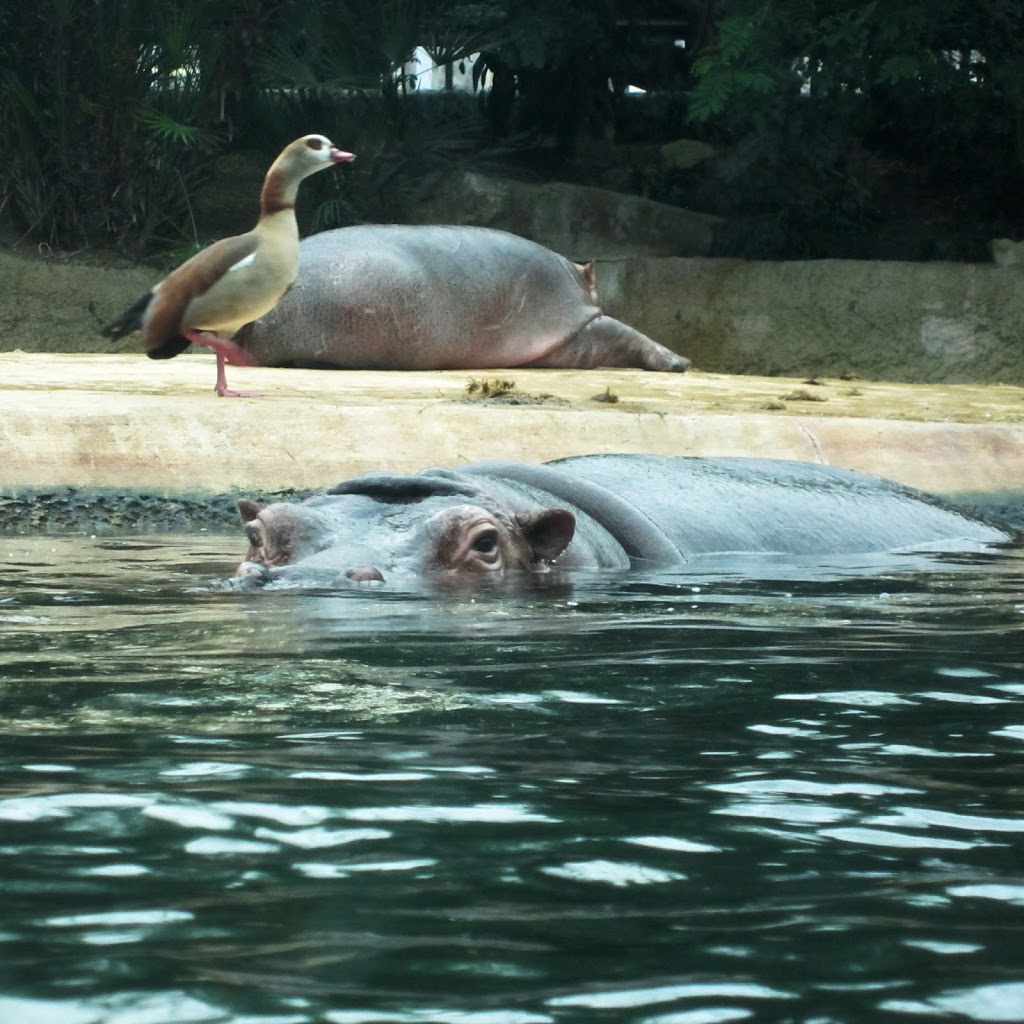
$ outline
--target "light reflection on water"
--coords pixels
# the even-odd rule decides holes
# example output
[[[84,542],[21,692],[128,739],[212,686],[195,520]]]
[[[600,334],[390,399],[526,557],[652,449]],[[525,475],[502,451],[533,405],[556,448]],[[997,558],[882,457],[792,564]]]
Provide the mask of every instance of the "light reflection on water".
[[[1024,741],[1024,561],[1012,555],[939,562],[917,558],[820,566],[720,560],[673,574],[584,575],[498,592],[228,592],[204,587],[234,570],[225,538],[0,539],[0,705],[6,725],[0,763],[1,1021],[124,1024],[440,1021],[475,1024],[616,1020],[685,1024],[738,1020],[1024,1020],[1024,846],[1020,770]]]

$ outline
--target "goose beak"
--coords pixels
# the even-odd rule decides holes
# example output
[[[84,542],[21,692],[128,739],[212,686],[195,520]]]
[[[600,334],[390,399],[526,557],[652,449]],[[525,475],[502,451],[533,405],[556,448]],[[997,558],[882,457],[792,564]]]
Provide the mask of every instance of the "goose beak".
[[[341,150],[336,147],[332,146],[329,153],[331,163],[349,162],[355,159],[355,155],[351,153]]]

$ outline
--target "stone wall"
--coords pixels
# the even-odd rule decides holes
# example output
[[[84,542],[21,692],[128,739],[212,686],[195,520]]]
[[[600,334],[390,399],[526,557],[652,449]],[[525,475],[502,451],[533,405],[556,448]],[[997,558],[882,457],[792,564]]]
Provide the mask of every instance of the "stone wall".
[[[124,338],[114,341],[99,336],[99,329],[129,307],[160,278],[160,271],[131,265],[99,265],[82,256],[50,257],[22,255],[0,250],[0,351],[95,352],[135,351],[140,348],[137,338]]]
[[[705,371],[770,375],[838,375],[849,372],[863,378],[919,382],[1024,384],[1024,270],[977,264],[842,261],[750,262],[741,260],[660,258],[598,262],[598,292],[607,311],[689,358]]]
[[[605,189],[560,182],[532,183],[468,173],[450,178],[416,210],[416,223],[475,225],[505,230],[540,243],[576,261],[661,256],[707,256],[711,251],[716,226],[722,221],[719,217]]]
[[[912,382],[1024,383],[1024,269],[971,264],[826,261],[776,263],[697,258],[646,258],[598,261],[598,290],[607,311],[692,359],[696,367],[707,371],[769,375],[836,376],[847,371],[864,378]],[[92,265],[80,259],[44,259],[0,251],[0,351],[100,352],[137,350],[137,338],[112,343],[98,335],[98,328],[124,310],[160,276],[156,269]]]

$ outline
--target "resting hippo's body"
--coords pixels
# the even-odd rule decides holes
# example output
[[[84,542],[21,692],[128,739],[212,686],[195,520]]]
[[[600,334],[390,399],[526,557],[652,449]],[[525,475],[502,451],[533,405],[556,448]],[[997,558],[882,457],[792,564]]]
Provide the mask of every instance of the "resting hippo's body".
[[[1020,542],[1015,530],[950,507],[923,493],[862,474],[817,464],[761,459],[608,455],[575,457],[544,464],[495,462],[473,465],[459,471],[433,469],[414,475],[370,474],[350,480],[300,504],[238,502],[251,546],[237,576],[255,586],[278,576],[329,584],[347,579],[363,582],[439,572],[467,575],[516,569],[543,570],[552,564],[566,568],[627,568],[633,565],[678,565],[694,554],[746,552],[821,555],[877,552],[927,546],[962,551],[993,543]]]
[[[343,228],[314,235],[301,243],[299,273],[295,285],[271,312],[242,329],[235,339],[259,364],[354,369],[466,369],[519,367],[590,368],[602,365],[639,367],[659,371],[685,371],[690,362],[632,328],[604,314],[597,303],[592,264],[580,266],[534,242],[506,232],[478,227],[378,225]]]

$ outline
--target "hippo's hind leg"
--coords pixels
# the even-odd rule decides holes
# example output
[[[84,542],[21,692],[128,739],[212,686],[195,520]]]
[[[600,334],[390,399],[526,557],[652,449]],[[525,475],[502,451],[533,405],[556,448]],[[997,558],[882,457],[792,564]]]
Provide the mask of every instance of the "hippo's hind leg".
[[[590,321],[573,336],[543,357],[525,365],[537,368],[576,368],[589,369],[602,366],[636,367],[651,371],[682,372],[690,367],[690,361],[629,326],[611,317],[602,314]]]

